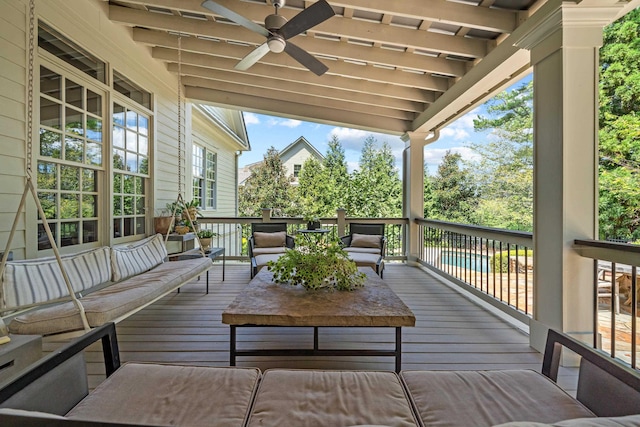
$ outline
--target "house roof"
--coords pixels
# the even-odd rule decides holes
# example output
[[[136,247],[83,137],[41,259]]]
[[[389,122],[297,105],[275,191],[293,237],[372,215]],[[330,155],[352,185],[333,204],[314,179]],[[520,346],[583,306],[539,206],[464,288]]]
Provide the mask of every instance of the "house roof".
[[[298,151],[303,147],[307,149],[315,157],[319,160],[323,160],[324,156],[307,140],[302,136],[301,136],[279,152],[280,157],[283,158],[287,157],[288,155]]]
[[[178,56],[186,96],[194,101],[267,114],[400,135],[407,132],[429,132],[442,127],[530,71],[529,52],[514,46],[533,28],[541,26],[560,8],[561,0],[328,0],[337,15],[290,40],[330,67],[324,75],[316,76],[285,53],[269,53],[245,72],[234,69],[239,60],[265,41],[265,37],[201,7],[202,0],[109,0],[108,5],[110,21],[132,27],[132,37],[136,42],[151,46],[153,58],[167,63],[169,71],[178,72]],[[268,0],[214,0],[220,5],[260,25],[275,10]],[[288,0],[278,12],[289,20],[316,0]],[[575,0],[575,7],[621,7],[619,0]],[[626,8],[637,6],[639,0],[631,0]],[[180,56],[178,50],[178,34],[182,35]]]

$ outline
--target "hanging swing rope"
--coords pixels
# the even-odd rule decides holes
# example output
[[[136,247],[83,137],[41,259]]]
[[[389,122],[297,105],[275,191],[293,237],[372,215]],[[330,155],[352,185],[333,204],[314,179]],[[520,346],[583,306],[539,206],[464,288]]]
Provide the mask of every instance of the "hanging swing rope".
[[[178,118],[178,195],[176,201],[173,205],[172,220],[165,236],[165,245],[168,240],[169,235],[175,221],[177,210],[181,208],[182,214],[186,213],[186,218],[189,224],[193,227],[195,233],[195,222],[196,218],[192,216],[184,200],[182,193],[183,188],[182,179],[182,173],[184,160],[183,157],[183,150],[185,150],[185,143],[183,139],[183,111],[184,105],[182,93],[182,34],[178,34],[178,79],[177,96]],[[195,238],[198,243],[201,255],[206,256],[198,235],[196,231]]]
[[[46,215],[42,207],[32,180],[32,172],[31,165],[33,157],[33,110],[34,88],[34,63],[35,41],[35,0],[30,0],[29,5],[29,29],[28,62],[27,101],[26,168],[26,178],[25,187],[13,224],[0,265],[0,278],[4,272],[8,256],[21,214],[25,207],[27,194],[31,193],[35,202],[39,216],[42,220],[42,224],[46,233],[71,299],[78,309],[85,330],[90,330],[90,328],[84,308],[76,296],[65,268],[62,261],[59,251],[47,220]],[[6,306],[6,300],[3,294],[3,306]]]

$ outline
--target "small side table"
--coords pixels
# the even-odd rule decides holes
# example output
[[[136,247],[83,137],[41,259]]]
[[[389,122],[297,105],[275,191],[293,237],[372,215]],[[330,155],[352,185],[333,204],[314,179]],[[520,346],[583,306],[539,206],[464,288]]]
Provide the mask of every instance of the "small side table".
[[[210,248],[204,252],[207,257],[214,261],[217,257],[222,256],[222,281],[226,280],[225,279],[225,248]],[[199,247],[188,251],[184,253],[173,257],[169,257],[170,260],[182,260],[198,258],[202,257]],[[209,294],[209,270],[207,270],[206,275],[206,293]]]
[[[42,337],[39,335],[10,335],[11,341],[5,344],[0,345],[0,384],[7,379],[42,357]]]
[[[296,231],[303,235],[309,244],[321,241],[324,235],[330,232],[332,230],[319,228],[320,229],[303,229]]]

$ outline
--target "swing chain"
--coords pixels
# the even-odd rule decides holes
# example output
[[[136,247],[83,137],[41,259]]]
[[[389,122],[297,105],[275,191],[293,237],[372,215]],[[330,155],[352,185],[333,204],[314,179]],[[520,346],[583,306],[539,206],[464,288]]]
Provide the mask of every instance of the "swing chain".
[[[181,44],[183,35],[179,34],[178,39],[178,194],[182,195],[182,171],[183,163],[182,152],[183,148],[182,133],[183,120],[182,115],[182,107],[183,102],[182,97],[182,82],[181,78],[182,52],[182,48]]]
[[[31,178],[31,166],[33,155],[33,125],[34,71],[35,32],[35,0],[30,0],[29,5],[29,38],[28,61],[28,79],[27,102],[27,131],[26,174],[28,178]]]

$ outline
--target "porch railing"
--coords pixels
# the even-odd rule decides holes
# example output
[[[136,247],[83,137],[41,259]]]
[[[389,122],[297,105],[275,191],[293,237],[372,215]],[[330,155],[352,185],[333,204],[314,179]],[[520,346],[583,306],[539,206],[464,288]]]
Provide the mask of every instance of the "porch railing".
[[[307,222],[300,218],[270,217],[270,210],[264,209],[262,217],[231,217],[199,218],[200,229],[208,229],[215,233],[211,243],[211,247],[224,247],[226,260],[235,260],[248,261],[248,254],[247,241],[251,234],[251,224],[263,222],[287,222],[288,233],[295,236],[298,230],[306,228]],[[330,230],[328,234],[331,238],[336,239],[343,235],[347,234],[351,223],[385,223],[385,236],[387,240],[387,251],[385,259],[390,261],[395,260],[401,261],[406,260],[406,237],[408,220],[403,218],[364,218],[346,217],[343,210],[339,210],[337,217],[320,218],[321,227]]]
[[[420,252],[418,258],[418,262],[438,274],[470,291],[492,305],[524,323],[528,324],[533,310],[533,233],[511,231],[432,220],[418,219]]]
[[[594,321],[594,347],[599,348],[613,356],[623,360],[638,370],[638,351],[640,330],[638,328],[638,288],[639,284],[638,269],[640,265],[640,246],[622,243],[594,240],[575,240],[575,249],[579,255],[593,260],[593,281],[592,285]]]

